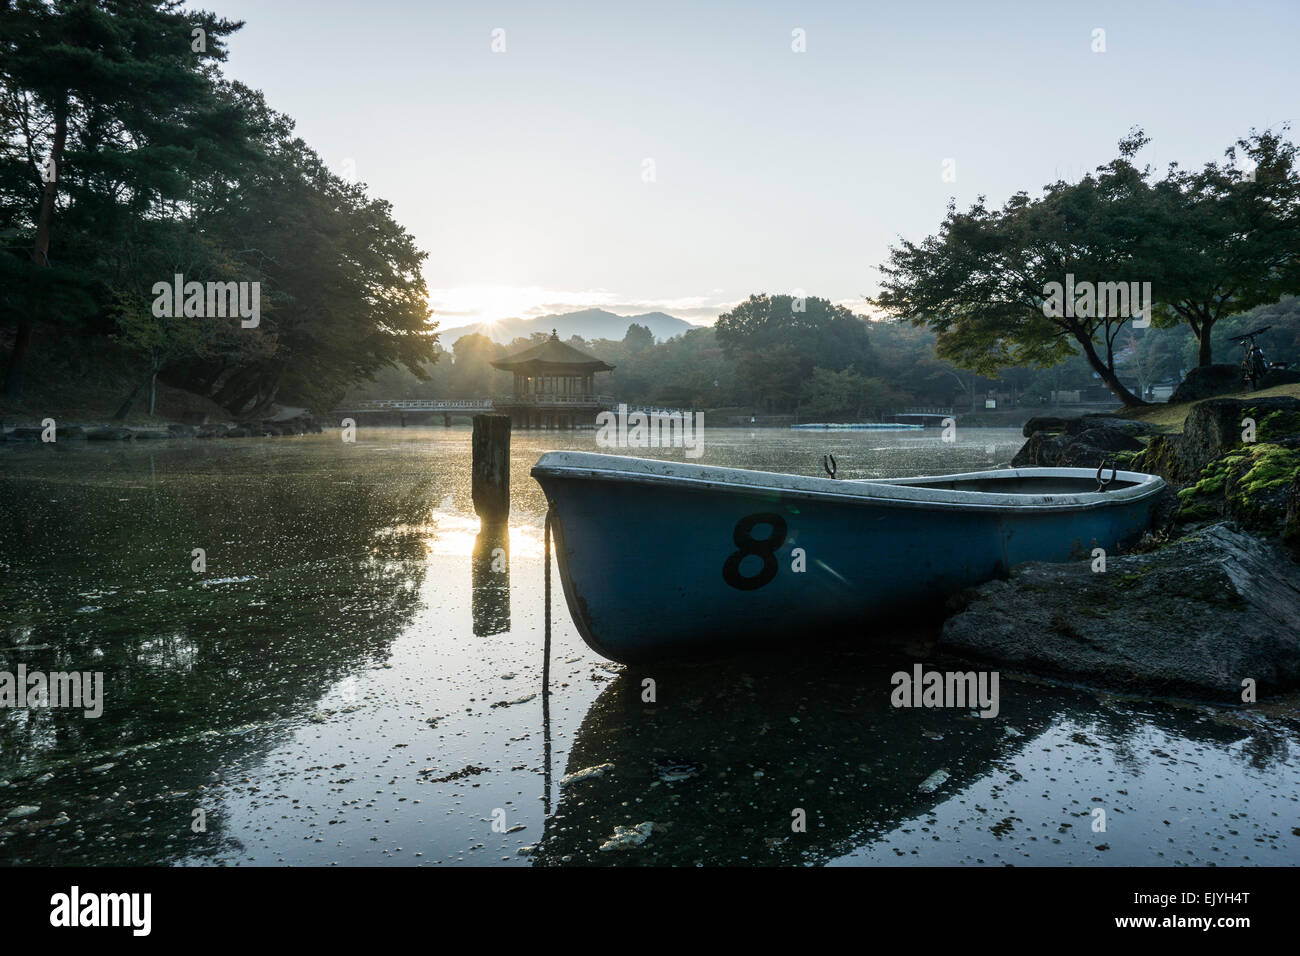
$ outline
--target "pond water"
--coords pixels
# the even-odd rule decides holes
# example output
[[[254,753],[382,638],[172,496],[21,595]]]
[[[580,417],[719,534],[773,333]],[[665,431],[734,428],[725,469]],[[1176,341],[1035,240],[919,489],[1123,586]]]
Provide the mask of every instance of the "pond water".
[[[527,469],[549,448],[596,450],[593,433],[513,433],[509,535],[481,534],[471,506],[469,428],[360,429],[350,445],[336,433],[292,438],[0,446],[0,672],[102,672],[103,715],[62,708],[0,709],[0,861],[10,864],[352,865],[795,864],[1294,864],[1300,861],[1300,764],[1294,706],[1234,711],[1177,701],[1139,700],[1003,674],[995,720],[961,709],[894,709],[890,674],[915,665],[953,669],[924,630],[870,646],[851,635],[730,661],[655,668],[656,702],[642,701],[642,673],[605,661],[582,644],[555,584],[550,697],[540,695],[544,625],[542,534],[545,501]],[[950,444],[936,432],[810,432],[709,430],[701,463],[818,475],[823,453],[836,454],[841,478],[953,473],[1005,464],[1024,440],[1015,429],[966,429]]]

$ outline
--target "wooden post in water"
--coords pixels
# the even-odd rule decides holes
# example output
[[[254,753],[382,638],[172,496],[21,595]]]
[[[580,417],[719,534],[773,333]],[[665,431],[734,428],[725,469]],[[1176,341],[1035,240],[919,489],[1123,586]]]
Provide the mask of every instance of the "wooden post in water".
[[[472,498],[475,511],[485,525],[507,522],[509,511],[510,420],[507,415],[473,415],[472,452]]]

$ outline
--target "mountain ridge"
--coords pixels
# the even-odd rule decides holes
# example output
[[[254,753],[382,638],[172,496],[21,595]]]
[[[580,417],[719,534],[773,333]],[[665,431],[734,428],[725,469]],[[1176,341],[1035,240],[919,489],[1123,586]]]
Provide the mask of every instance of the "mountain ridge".
[[[629,326],[635,323],[648,327],[658,342],[696,328],[703,327],[660,311],[625,316],[621,316],[600,308],[593,308],[567,313],[553,314],[530,319],[524,318],[509,318],[490,323],[476,323],[439,330],[439,343],[447,350],[463,335],[477,333],[486,335],[501,344],[508,344],[518,337],[527,337],[537,331],[550,332],[553,328],[563,341],[576,334],[586,340],[601,338],[620,340],[624,337]]]

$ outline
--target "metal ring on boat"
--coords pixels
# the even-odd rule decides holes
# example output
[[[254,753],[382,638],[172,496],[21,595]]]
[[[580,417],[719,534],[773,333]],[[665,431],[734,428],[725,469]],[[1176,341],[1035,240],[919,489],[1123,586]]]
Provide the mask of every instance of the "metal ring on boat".
[[[829,477],[833,479],[836,477],[837,465],[836,461],[833,455],[823,455],[823,467]]]
[[[1098,482],[1097,492],[1106,492],[1107,486],[1114,480],[1117,474],[1117,469],[1113,461],[1108,459],[1099,464],[1096,475]],[[1109,461],[1111,469],[1111,474],[1109,478],[1102,478],[1103,469]]]

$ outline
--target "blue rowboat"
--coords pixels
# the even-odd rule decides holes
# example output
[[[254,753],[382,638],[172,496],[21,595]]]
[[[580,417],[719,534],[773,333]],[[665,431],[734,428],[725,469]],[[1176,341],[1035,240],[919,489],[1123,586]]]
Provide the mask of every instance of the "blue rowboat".
[[[548,498],[563,591],[576,628],[595,651],[617,662],[639,663],[692,654],[740,651],[763,642],[802,641],[824,629],[858,628],[869,640],[872,619],[882,613],[938,607],[946,594],[1002,576],[1025,561],[1091,560],[1094,548],[1112,550],[1146,530],[1164,481],[1156,476],[1119,470],[1103,492],[1093,470],[1073,468],[1020,468],[941,476],[872,480],[839,480],[580,452],[548,452],[531,469]]]

